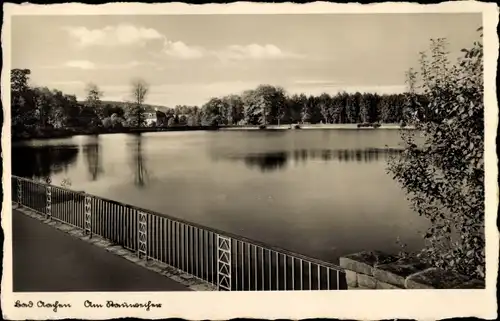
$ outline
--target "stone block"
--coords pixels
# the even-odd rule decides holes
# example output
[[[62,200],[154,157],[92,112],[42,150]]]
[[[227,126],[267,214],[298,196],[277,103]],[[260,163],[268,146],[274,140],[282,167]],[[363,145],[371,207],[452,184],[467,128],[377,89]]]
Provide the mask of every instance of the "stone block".
[[[106,250],[113,253],[114,254],[122,256],[127,254],[131,253],[131,252],[125,249],[121,246],[117,245],[113,245],[111,246],[106,248]]]
[[[172,280],[182,284],[184,284],[183,278],[182,280],[180,277],[176,276],[170,276],[170,277]]]
[[[189,287],[189,288],[194,291],[215,291],[217,290],[216,287],[211,286],[204,284],[196,284]]]
[[[132,252],[128,250],[121,248],[123,249],[121,249],[117,251],[116,250],[116,254],[120,255],[121,256],[127,255]]]
[[[185,280],[191,280],[195,278],[193,275],[188,274],[185,274],[181,275],[181,278]]]
[[[341,257],[339,260],[340,266],[346,270],[348,270],[359,273],[370,275],[372,274],[372,266],[368,265],[368,264],[345,257]]]
[[[59,229],[63,231],[70,232],[71,232],[75,229],[71,226],[67,225],[62,225],[57,227],[59,228]]]
[[[67,233],[75,237],[79,238],[81,235],[81,231],[79,230],[66,230]]]
[[[108,241],[104,240],[100,240],[97,242],[93,244],[97,244],[95,245],[106,248],[112,245],[112,243]]]
[[[364,288],[372,289],[376,289],[377,285],[377,280],[375,277],[367,275],[362,274],[358,274],[357,277],[358,286]]]
[[[377,289],[403,289],[400,287],[398,287],[394,285],[377,280]]]
[[[396,260],[395,256],[390,255],[377,251],[365,251],[348,255],[340,258],[339,260],[340,266],[347,270],[353,271],[367,275],[373,275],[373,267],[378,265],[392,262]]]
[[[383,282],[391,284],[401,288],[405,288],[405,281],[407,277],[418,272],[425,270],[428,266],[418,261],[405,259],[403,259],[387,264],[380,265],[373,269],[373,275],[379,280]]]
[[[147,268],[158,273],[161,273],[162,270],[161,267],[155,266],[147,266]]]
[[[357,279],[357,273],[353,271],[345,270],[346,280],[348,287],[356,287],[358,286]]]
[[[136,262],[136,264],[141,265],[139,266],[146,267],[147,269],[148,265],[147,267],[147,262],[144,258],[140,258],[139,261]]]
[[[412,275],[407,278],[405,283],[405,287],[409,289],[451,289],[461,285],[471,280],[468,277],[455,273],[436,268],[430,268],[423,271],[416,273]]]
[[[126,254],[128,255],[124,255],[123,257],[128,260],[135,263],[141,260],[135,255],[133,254]]]
[[[146,262],[145,260],[145,266],[149,269],[159,273],[166,267],[165,264],[163,264],[159,262],[151,260],[147,260]]]

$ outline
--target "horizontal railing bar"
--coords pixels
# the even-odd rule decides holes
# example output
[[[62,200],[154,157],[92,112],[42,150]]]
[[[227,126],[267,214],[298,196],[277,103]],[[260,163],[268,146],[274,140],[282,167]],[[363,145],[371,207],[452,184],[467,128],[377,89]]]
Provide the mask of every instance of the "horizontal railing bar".
[[[209,227],[165,214],[156,212],[152,210],[146,209],[136,206],[98,196],[92,195],[84,192],[71,190],[66,188],[40,182],[37,182],[27,178],[12,175],[12,178],[14,178],[30,182],[44,186],[50,186],[67,191],[75,195],[91,196],[97,200],[100,200],[108,203],[117,205],[151,215],[165,218],[186,225],[186,227],[194,227],[227,237],[238,241],[247,243],[275,252],[304,260],[324,267],[334,269],[343,272],[343,268],[333,263],[324,261],[275,246],[234,234]]]

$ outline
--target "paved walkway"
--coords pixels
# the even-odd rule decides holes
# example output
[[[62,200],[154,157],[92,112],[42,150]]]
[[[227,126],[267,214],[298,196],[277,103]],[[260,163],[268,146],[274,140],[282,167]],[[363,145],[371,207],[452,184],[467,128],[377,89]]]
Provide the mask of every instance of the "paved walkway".
[[[110,253],[103,249],[75,238],[65,233],[14,210],[12,219],[13,255],[13,292],[40,292],[101,291],[105,292],[120,291],[190,291],[187,287],[168,278],[133,263],[125,259]]]

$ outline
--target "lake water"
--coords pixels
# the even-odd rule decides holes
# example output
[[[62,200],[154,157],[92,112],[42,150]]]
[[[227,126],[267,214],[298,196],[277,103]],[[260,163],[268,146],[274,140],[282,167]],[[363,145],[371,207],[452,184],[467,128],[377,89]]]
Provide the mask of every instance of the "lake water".
[[[412,211],[403,191],[386,171],[388,156],[394,152],[386,151],[386,147],[397,149],[400,141],[398,130],[334,130],[171,132],[130,135],[121,134],[94,136],[78,136],[66,139],[36,140],[14,144],[12,156],[12,171],[14,175],[29,177],[51,176],[53,183],[59,185],[63,179],[69,179],[73,189],[124,202],[264,242],[310,256],[336,263],[341,255],[364,250],[380,250],[393,253],[399,250],[396,240],[398,235],[411,251],[421,248],[424,242],[418,232],[426,229],[428,222]]]

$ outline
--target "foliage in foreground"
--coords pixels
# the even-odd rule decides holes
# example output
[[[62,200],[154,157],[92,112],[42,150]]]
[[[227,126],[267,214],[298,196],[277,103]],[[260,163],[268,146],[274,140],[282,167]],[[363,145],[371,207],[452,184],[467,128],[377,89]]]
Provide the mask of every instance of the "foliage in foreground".
[[[420,63],[420,73],[410,70],[407,76],[409,87],[408,104],[419,109],[419,105],[415,98],[415,93],[419,88],[429,98],[426,114],[431,117],[417,119],[415,126],[424,137],[416,137],[416,132],[401,133],[405,144],[404,152],[389,162],[389,171],[398,182],[402,184],[414,209],[421,215],[429,219],[432,225],[425,235],[427,246],[418,256],[434,266],[482,279],[485,275],[484,196],[484,122],[483,81],[483,50],[481,41],[474,42],[472,49],[463,49],[464,56],[460,58],[456,64],[449,63],[445,39],[432,39],[430,54],[422,53]],[[417,80],[422,86],[417,89]]]

